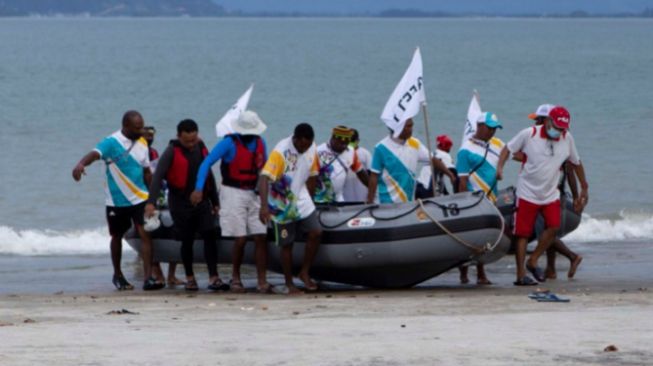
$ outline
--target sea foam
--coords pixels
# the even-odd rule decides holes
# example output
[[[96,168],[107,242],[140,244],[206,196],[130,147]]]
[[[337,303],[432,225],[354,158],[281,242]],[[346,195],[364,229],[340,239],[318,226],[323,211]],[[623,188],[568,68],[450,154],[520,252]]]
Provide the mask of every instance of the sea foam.
[[[56,230],[36,230],[32,229],[24,230],[18,230],[5,226],[0,226],[0,254],[9,255],[23,255],[27,256],[50,255],[83,255],[102,254],[109,253],[110,237],[106,227],[89,230],[55,231]],[[132,250],[129,246],[123,243],[123,249]]]
[[[20,230],[5,226],[0,226],[0,255],[22,255],[27,256],[50,255],[83,255],[108,254],[110,238],[106,227],[89,230],[58,231],[54,230],[38,230],[34,229]],[[584,213],[580,225],[575,231],[565,237],[565,241],[582,243],[589,242],[624,241],[635,240],[653,240],[653,216],[649,213],[631,213],[621,212],[618,216],[612,219],[604,218],[595,218]],[[123,250],[133,250],[124,241]]]
[[[587,214],[583,214],[580,226],[576,230],[565,237],[565,241],[576,242],[599,242],[640,240],[653,239],[653,216],[649,213],[629,213],[622,210],[616,218],[610,219],[594,218]]]

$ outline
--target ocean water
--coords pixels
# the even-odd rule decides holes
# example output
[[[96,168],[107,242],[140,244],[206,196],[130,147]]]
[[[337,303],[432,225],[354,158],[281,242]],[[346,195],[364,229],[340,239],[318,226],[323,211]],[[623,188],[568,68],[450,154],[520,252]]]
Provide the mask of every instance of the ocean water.
[[[479,90],[482,108],[497,113],[505,128],[497,135],[506,141],[531,123],[526,116],[544,102],[566,105],[571,112],[573,132],[590,182],[590,201],[581,227],[568,238],[571,242],[596,243],[622,241],[653,241],[653,168],[649,149],[653,136],[653,21],[638,19],[273,19],[0,19],[0,255],[18,267],[22,256],[108,257],[108,236],[104,221],[103,164],[97,162],[79,184],[71,179],[71,169],[103,137],[119,129],[121,116],[128,109],[138,109],[158,131],[155,146],[162,150],[179,120],[193,117],[200,125],[200,132],[209,146],[215,144],[214,124],[252,82],[256,84],[249,108],[256,110],[270,127],[265,136],[270,146],[291,133],[296,122],[312,122],[319,142],[326,140],[333,125],[344,124],[360,129],[364,146],[370,148],[387,133],[378,116],[409,62],[416,45],[422,49],[431,134],[448,133],[458,147],[472,90]],[[518,165],[509,163],[505,185],[514,182]],[[424,139],[423,128],[418,124],[417,137]]]

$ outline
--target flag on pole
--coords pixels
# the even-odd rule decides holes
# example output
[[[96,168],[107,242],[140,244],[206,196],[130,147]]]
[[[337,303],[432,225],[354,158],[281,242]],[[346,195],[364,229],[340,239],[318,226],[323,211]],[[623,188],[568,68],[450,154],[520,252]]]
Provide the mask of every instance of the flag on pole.
[[[248,105],[251,94],[253,90],[254,84],[252,84],[242,96],[238,100],[224,115],[216,124],[216,133],[219,138],[223,137],[234,132],[231,127],[232,121],[237,120],[242,112],[246,110]]]
[[[460,146],[475,134],[477,128],[477,124],[476,122],[478,118],[482,113],[480,105],[479,96],[478,92],[474,89],[473,95],[468,108],[467,116],[464,128],[462,141]]]
[[[386,126],[394,131],[393,137],[397,138],[402,131],[407,120],[413,117],[419,113],[421,105],[426,102],[423,80],[423,71],[421,53],[418,47],[413,56],[411,63],[390,97],[387,102],[381,116],[381,120],[385,123]]]

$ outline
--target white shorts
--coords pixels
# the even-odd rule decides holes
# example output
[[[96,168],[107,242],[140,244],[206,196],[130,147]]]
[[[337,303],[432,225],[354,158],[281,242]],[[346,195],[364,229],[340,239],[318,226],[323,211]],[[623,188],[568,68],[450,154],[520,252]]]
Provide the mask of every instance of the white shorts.
[[[260,197],[253,191],[239,189],[222,185],[220,192],[220,206],[219,219],[222,235],[230,237],[242,237],[252,235],[267,233],[267,227],[261,222],[259,217],[260,203]]]

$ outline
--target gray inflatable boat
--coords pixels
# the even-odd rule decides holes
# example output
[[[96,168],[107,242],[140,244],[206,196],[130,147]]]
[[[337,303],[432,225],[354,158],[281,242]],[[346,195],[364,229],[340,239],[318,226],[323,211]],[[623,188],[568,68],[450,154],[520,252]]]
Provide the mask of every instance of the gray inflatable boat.
[[[381,288],[393,288],[410,287],[440,274],[462,264],[475,262],[490,263],[496,261],[506,254],[511,244],[510,237],[506,235],[513,211],[514,189],[500,191],[498,207],[479,193],[463,193],[400,204],[369,205],[359,204],[319,207],[319,220],[323,228],[322,241],[310,274],[318,280]],[[162,215],[162,226],[153,232],[154,254],[155,260],[162,262],[181,261],[180,244],[175,238],[169,213],[164,211]],[[234,238],[220,237],[218,243],[218,257],[220,263],[230,263]],[[281,272],[279,251],[269,233],[268,270]],[[304,238],[300,237],[294,246],[293,261],[298,272],[304,251]],[[140,252],[141,242],[133,229],[125,237],[131,247]],[[577,216],[566,219],[561,231],[565,233],[575,229],[581,219]],[[194,262],[203,263],[203,244],[198,237],[194,249]],[[253,244],[246,247],[244,263],[254,264]]]

